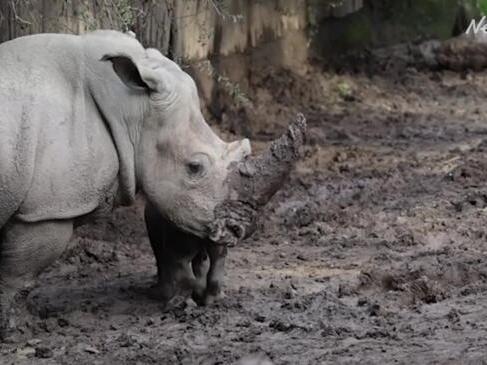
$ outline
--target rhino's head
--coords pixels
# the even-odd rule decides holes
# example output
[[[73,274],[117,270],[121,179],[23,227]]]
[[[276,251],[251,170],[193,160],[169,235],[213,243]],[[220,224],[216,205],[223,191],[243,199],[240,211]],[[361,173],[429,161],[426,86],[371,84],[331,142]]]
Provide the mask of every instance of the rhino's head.
[[[226,144],[212,131],[202,116],[197,89],[193,79],[176,64],[161,55],[158,51],[148,49],[145,58],[139,61],[123,55],[108,56],[104,58],[113,62],[113,68],[122,81],[136,93],[146,92],[145,117],[139,132],[135,161],[137,180],[148,200],[166,217],[183,230],[201,237],[208,236],[208,226],[214,217],[214,207],[228,197],[228,189],[225,182],[229,164],[250,154],[250,145],[247,139]]]

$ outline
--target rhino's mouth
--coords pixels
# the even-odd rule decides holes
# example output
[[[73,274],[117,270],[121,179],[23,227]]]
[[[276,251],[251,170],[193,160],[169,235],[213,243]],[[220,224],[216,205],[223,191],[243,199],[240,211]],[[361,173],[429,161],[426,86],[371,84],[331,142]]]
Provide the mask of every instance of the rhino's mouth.
[[[222,218],[215,218],[215,219],[210,226],[209,233],[209,239],[216,243],[225,244],[229,246],[233,246],[238,242],[251,235],[255,229],[255,222],[258,210],[250,205],[238,200],[227,200],[217,207],[216,212]]]

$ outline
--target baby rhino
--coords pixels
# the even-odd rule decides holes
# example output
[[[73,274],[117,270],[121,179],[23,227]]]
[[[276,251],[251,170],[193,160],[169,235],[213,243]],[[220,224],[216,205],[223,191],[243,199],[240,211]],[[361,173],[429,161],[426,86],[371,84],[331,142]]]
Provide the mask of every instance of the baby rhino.
[[[228,166],[227,181],[230,191],[228,200],[214,208],[214,220],[209,226],[209,236],[201,237],[184,231],[166,219],[164,214],[151,201],[146,205],[145,218],[150,241],[156,258],[158,270],[158,283],[153,289],[153,294],[167,304],[180,289],[190,289],[194,300],[201,305],[208,304],[220,295],[224,274],[224,267],[228,244],[232,246],[251,235],[256,227],[256,219],[258,212],[270,199],[279,188],[291,170],[293,165],[301,157],[301,149],[306,139],[306,121],[303,115],[299,114],[296,120],[281,137],[273,141],[266,150],[255,156],[246,156]]]
[[[175,295],[191,290],[193,300],[199,305],[205,305],[210,304],[222,294],[222,287],[224,275],[224,268],[227,249],[225,245],[220,245],[213,242],[182,231],[162,216],[152,204],[148,203],[145,209],[145,220],[151,245],[156,258],[158,274],[158,283],[151,290],[151,295],[161,301],[166,306]]]

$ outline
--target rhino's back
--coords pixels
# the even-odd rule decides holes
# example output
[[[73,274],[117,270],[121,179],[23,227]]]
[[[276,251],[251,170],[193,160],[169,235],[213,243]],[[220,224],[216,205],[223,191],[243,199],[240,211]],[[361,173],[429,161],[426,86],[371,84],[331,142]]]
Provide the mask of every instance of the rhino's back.
[[[0,152],[0,212],[0,228],[13,213],[17,218],[27,221],[51,219],[70,218],[88,213],[96,208],[103,192],[116,176],[118,168],[117,156],[108,131],[91,103],[84,85],[84,70],[82,49],[78,36],[45,34],[19,38],[0,45]]]

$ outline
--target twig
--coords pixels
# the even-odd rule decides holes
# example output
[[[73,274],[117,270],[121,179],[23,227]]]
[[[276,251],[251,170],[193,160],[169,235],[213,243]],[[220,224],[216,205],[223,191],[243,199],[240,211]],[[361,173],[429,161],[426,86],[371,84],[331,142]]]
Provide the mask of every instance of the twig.
[[[208,1],[213,7],[217,14],[223,18],[224,19],[226,18],[226,14],[223,13],[222,9],[219,8],[219,7],[214,0],[208,0]]]
[[[236,23],[243,20],[243,16],[240,14],[234,15],[236,14],[231,14],[227,11],[218,5],[216,0],[207,0],[211,5],[214,9],[218,16],[220,16],[223,20],[227,20],[229,17],[232,21],[232,22]]]
[[[15,20],[26,25],[32,25],[32,23],[24,19],[19,16],[18,16],[15,5],[13,0],[10,3],[11,8],[15,18]]]

